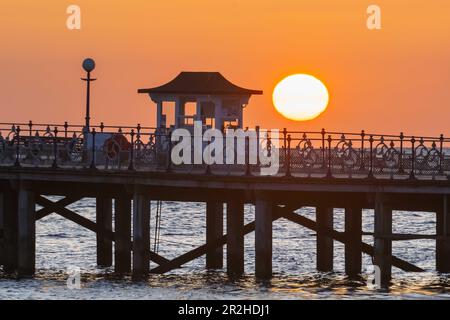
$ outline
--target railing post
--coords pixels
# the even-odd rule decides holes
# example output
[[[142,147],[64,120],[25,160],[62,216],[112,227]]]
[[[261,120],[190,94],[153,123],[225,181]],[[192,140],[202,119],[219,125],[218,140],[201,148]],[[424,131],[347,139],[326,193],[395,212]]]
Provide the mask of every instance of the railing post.
[[[141,131],[141,126],[138,122],[137,127],[137,134],[140,135]]]
[[[57,160],[58,153],[57,146],[57,137],[58,131],[57,127],[54,127],[53,145],[53,150],[54,158],[52,166],[53,169],[56,169],[58,167]]]
[[[411,143],[411,152],[412,150],[411,159],[411,166],[410,179],[415,179],[415,145],[416,139],[413,137],[412,136]]]
[[[439,157],[439,174],[443,174],[443,159],[444,161],[443,148],[444,136],[442,133],[440,136]]]
[[[331,178],[332,176],[332,171],[331,169],[332,163],[331,156],[332,158],[331,149],[331,145],[332,139],[331,135],[328,135],[328,140],[327,138],[328,144],[328,163],[327,178]]]
[[[130,160],[128,170],[132,171],[135,170],[134,163],[134,138],[135,134],[134,129],[132,129],[130,134],[131,136],[130,157]]]
[[[206,167],[205,171],[205,175],[210,175],[212,174],[210,164],[207,164]]]
[[[370,179],[374,178],[373,169],[374,166],[373,161],[373,144],[374,140],[373,135],[370,135],[369,141],[370,145],[370,167],[368,177]]]
[[[28,124],[29,130],[29,136],[32,137],[33,133],[32,135],[32,130],[33,124],[31,120],[30,120]]]
[[[172,132],[170,131],[168,135],[169,139],[169,148],[167,156],[167,165],[166,172],[168,173],[172,172],[172,163],[171,159],[172,145]]]
[[[96,169],[95,160],[95,139],[96,131],[94,127],[92,130],[92,158],[91,162],[90,169],[94,170]]]
[[[103,122],[101,122],[100,127],[101,132],[104,132],[104,127],[105,127]]]
[[[365,136],[365,132],[363,129],[361,132],[361,162],[360,171],[364,171],[365,167],[365,152],[364,148]]]
[[[67,120],[64,124],[65,139],[66,138],[68,137],[68,128],[69,126]]]
[[[287,155],[287,128],[283,128],[283,140],[284,156],[284,165],[286,165]]]
[[[287,164],[285,176],[290,177],[291,175],[291,136],[292,135],[288,134],[287,139]]]
[[[211,175],[211,167],[209,162],[209,160],[207,164],[204,160],[202,156],[202,166],[205,162],[206,164],[205,173],[205,175]],[[195,141],[196,137],[194,136],[192,140],[193,149],[195,150]],[[192,153],[194,158],[193,160],[192,158],[194,165],[196,161],[195,160],[196,156],[195,155],[195,151],[193,151]],[[210,144],[212,141],[211,139]],[[222,129],[225,130],[224,128]],[[221,131],[223,132],[225,131]],[[195,119],[194,120],[195,122]]]
[[[256,138],[257,140],[256,145],[257,147],[256,160],[257,158],[256,162],[258,168],[260,165],[260,161],[259,157],[261,145],[260,144],[261,139],[260,138],[260,126],[255,126]],[[266,132],[266,138],[268,138],[268,132]],[[268,156],[270,156],[269,154]]]
[[[246,175],[249,176],[251,175],[250,156],[250,137],[245,137],[246,149]]]
[[[208,163],[206,163],[205,173],[206,175],[210,175],[212,174],[211,169],[211,165]],[[204,159],[203,161],[202,159],[202,163],[205,163]],[[195,160],[194,158],[194,162],[195,164]],[[194,157],[195,159],[195,156]]]
[[[326,148],[325,143],[325,136],[326,132],[324,128],[323,127],[321,131],[322,139],[322,163],[323,168],[324,170],[327,166],[325,152]]]
[[[404,135],[402,131],[400,134],[400,147],[399,164],[399,173],[402,174],[404,173],[403,153],[403,149]]]
[[[16,157],[14,166],[17,167],[21,167],[20,160],[20,130],[21,132],[20,126],[17,126],[16,131]]]

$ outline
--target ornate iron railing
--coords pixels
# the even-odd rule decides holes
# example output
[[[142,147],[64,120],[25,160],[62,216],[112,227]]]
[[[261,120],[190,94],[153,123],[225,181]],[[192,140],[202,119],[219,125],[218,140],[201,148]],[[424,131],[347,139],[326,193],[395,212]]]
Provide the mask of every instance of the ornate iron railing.
[[[401,134],[393,135],[368,134],[363,131],[359,133],[321,132],[307,132],[280,130],[277,135],[274,131],[264,132],[256,128],[257,144],[257,154],[262,151],[267,156],[277,152],[277,164],[271,163],[251,162],[251,144],[248,137],[241,138],[245,147],[240,164],[208,164],[203,158],[200,162],[195,162],[195,137],[192,137],[190,163],[177,165],[172,161],[171,154],[176,143],[171,141],[172,130],[139,126],[108,126],[103,124],[92,126],[88,132],[80,125],[71,125],[65,122],[63,125],[30,123],[0,123],[0,167],[45,167],[57,169],[72,168],[87,168],[101,170],[125,170],[186,172],[202,174],[227,174],[231,175],[246,174],[258,175],[262,168],[278,164],[277,176],[318,177],[331,177],[413,179],[450,179],[450,140],[442,135],[438,137],[418,137]],[[224,163],[229,155],[224,137],[223,145]],[[239,158],[238,150],[231,154],[233,158]],[[209,142],[202,142],[202,152]],[[236,146],[240,141],[234,141],[232,146]]]

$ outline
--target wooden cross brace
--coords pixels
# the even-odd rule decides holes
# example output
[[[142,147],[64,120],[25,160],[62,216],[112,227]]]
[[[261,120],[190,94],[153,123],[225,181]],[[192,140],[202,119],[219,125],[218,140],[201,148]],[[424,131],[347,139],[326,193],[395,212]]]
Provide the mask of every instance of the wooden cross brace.
[[[96,233],[102,231],[105,237],[110,240],[115,241],[114,232],[110,230],[104,229],[100,229],[98,225],[94,222],[66,208],[65,206],[69,205],[81,199],[83,197],[67,197],[56,202],[53,202],[39,195],[36,200],[37,204],[43,207],[43,208],[36,212],[36,221],[54,212],[55,213],[83,227]],[[149,256],[150,260],[158,264],[158,265],[165,264],[169,262],[169,260],[154,252],[150,250],[150,254]]]
[[[70,196],[55,202],[53,202],[41,196],[36,198],[36,203],[43,207],[43,208],[36,212],[36,221],[54,212],[71,221],[94,232],[102,231],[107,238],[114,241],[114,232],[106,229],[100,230],[96,223],[66,208],[66,206],[71,204],[81,199],[83,197],[74,196]],[[159,265],[150,271],[151,273],[162,274],[168,272],[181,266],[204,255],[210,250],[226,245],[227,241],[227,234],[208,244],[205,244],[175,258],[170,260],[150,250],[150,260]],[[303,226],[313,231],[317,231],[317,222],[295,213],[299,208],[298,206],[287,206],[283,207],[277,206],[273,215],[273,221],[283,218]],[[416,272],[423,272],[424,270],[406,261],[392,255],[392,265],[405,271]],[[346,233],[326,228],[322,230],[325,235],[345,244],[347,241]],[[372,256],[374,255],[374,247],[363,242],[361,244],[362,252]],[[244,236],[255,230],[255,221],[244,225]]]

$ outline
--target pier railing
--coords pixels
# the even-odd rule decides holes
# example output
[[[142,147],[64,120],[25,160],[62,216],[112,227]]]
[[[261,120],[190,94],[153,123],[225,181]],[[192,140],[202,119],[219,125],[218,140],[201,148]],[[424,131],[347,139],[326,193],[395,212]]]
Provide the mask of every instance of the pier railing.
[[[228,163],[230,155],[235,159],[228,164],[210,163],[201,157],[199,162],[195,149],[195,139],[203,137],[191,136],[191,153],[184,158],[189,159],[188,163],[176,164],[172,161],[171,154],[177,143],[172,141],[173,130],[139,126],[108,126],[103,124],[92,126],[87,130],[82,126],[65,123],[61,125],[30,123],[0,123],[0,167],[44,167],[57,169],[72,168],[86,168],[111,171],[122,170],[195,173],[200,174],[237,175],[259,175],[263,167],[278,166],[276,176],[313,177],[331,177],[411,179],[448,179],[450,175],[450,139],[443,136],[433,137],[409,136],[402,133],[395,135],[371,134],[367,133],[329,132],[325,130],[317,132],[290,131],[286,129],[275,131],[263,131],[258,128],[244,130],[256,133],[256,159],[251,156],[253,148],[249,135],[240,136],[233,140],[233,152],[229,153],[226,137],[223,141],[223,162]],[[272,163],[264,163],[258,155],[271,159]],[[201,141],[201,153],[210,142]],[[240,141],[245,149],[240,151],[238,147]],[[237,163],[238,159],[244,160]]]

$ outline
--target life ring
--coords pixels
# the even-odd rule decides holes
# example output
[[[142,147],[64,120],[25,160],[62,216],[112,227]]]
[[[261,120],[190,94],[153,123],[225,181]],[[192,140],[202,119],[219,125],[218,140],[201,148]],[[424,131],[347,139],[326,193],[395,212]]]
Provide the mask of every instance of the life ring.
[[[103,146],[106,156],[110,159],[117,159],[119,156],[124,155],[128,155],[129,152],[131,147],[131,144],[126,138],[123,134],[114,134],[108,139],[104,142],[104,146]]]

